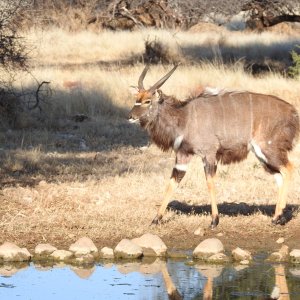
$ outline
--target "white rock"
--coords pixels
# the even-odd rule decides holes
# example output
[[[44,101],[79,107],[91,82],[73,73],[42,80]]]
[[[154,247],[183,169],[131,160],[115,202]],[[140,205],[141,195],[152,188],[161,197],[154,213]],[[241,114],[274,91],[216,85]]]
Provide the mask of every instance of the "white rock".
[[[34,253],[37,255],[42,255],[40,256],[44,255],[47,256],[51,254],[52,253],[57,250],[57,248],[49,244],[38,244],[35,248]]]
[[[203,241],[195,248],[193,252],[193,256],[196,258],[208,258],[208,257],[213,255],[224,251],[224,247],[222,243],[219,239],[215,238],[208,238],[210,239],[206,239]]]
[[[14,244],[15,243],[5,242],[0,247],[0,259],[3,259],[3,261],[26,261],[30,260],[31,256],[31,255],[27,249],[25,248],[21,248]]]
[[[157,256],[165,256],[166,254],[167,248],[165,244],[161,239],[161,238],[156,235],[149,233],[147,233],[138,238],[132,239],[131,241],[142,248],[151,249],[154,251]]]
[[[291,262],[296,263],[300,263],[300,249],[294,249],[290,252],[289,256],[290,255]]]
[[[91,239],[87,237],[83,237],[79,239],[69,247],[69,251],[73,252],[75,255],[76,256],[80,256],[90,254],[96,254],[98,253],[98,249],[97,248]]]
[[[73,257],[73,253],[69,251],[65,250],[57,250],[53,252],[50,256],[54,258],[53,259],[60,261],[68,260],[69,259]]]
[[[246,250],[241,249],[241,248],[238,247],[233,250],[232,251],[232,255],[235,261],[252,260],[252,257],[250,252]]]
[[[300,269],[296,268],[292,268],[294,269],[289,269],[289,271],[292,275],[300,278]]]
[[[249,263],[249,260],[245,259],[246,260],[241,260],[240,263],[242,265],[249,265],[250,261]]]
[[[136,244],[131,241],[127,239],[124,239],[119,242],[119,244],[115,247],[114,251],[115,257],[120,258],[138,258],[142,256],[143,254],[142,248]]]
[[[205,230],[201,227],[198,228],[194,231],[194,235],[200,236],[204,236],[205,234]]]
[[[285,241],[283,237],[281,237],[275,242],[279,244],[285,243],[283,242]]]
[[[100,251],[100,254],[102,258],[107,259],[112,259],[114,258],[114,254],[113,249],[107,247],[103,247]]]
[[[215,254],[207,258],[207,261],[212,263],[216,262],[214,263],[219,263],[228,262],[229,260],[227,256],[223,253],[219,253]]]
[[[95,257],[91,254],[85,254],[87,255],[82,255],[78,257],[75,258],[74,262],[78,264],[85,264],[90,263],[88,264],[94,263],[95,259]]]

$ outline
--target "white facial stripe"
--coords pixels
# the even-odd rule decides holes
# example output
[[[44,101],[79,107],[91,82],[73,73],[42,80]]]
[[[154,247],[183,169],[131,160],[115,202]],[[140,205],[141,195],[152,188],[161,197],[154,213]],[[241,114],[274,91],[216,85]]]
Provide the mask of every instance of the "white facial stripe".
[[[283,185],[283,178],[281,174],[279,173],[275,173],[274,176],[276,182],[279,188],[280,187]]]
[[[141,102],[137,102],[133,105],[136,106],[141,106],[142,103]]]
[[[176,164],[175,167],[178,171],[187,171],[187,165],[185,164]]]
[[[178,136],[176,139],[175,139],[173,147],[175,151],[178,150],[181,144],[183,139],[183,135]]]
[[[135,119],[131,118],[129,120],[130,123],[135,123],[139,122],[139,119]]]
[[[267,159],[264,154],[263,154],[261,149],[257,143],[253,140],[252,139],[251,144],[253,149],[257,157],[267,163],[268,162]]]

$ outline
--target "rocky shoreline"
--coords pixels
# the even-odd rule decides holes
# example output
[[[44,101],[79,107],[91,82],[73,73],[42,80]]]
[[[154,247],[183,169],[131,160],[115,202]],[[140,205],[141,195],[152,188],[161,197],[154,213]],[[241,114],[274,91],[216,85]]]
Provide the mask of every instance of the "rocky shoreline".
[[[41,262],[61,262],[73,265],[79,265],[93,264],[100,260],[133,260],[147,257],[172,258],[191,258],[190,263],[192,264],[198,261],[213,264],[238,263],[242,265],[249,265],[253,260],[253,256],[248,250],[237,247],[230,252],[226,251],[221,241],[217,238],[208,238],[201,241],[197,247],[192,251],[192,255],[188,255],[187,252],[168,249],[160,237],[153,234],[147,233],[137,238],[131,239],[122,239],[115,248],[104,247],[99,250],[91,239],[87,237],[83,237],[79,239],[74,243],[70,245],[69,249],[58,249],[50,244],[39,244],[34,248],[34,253],[30,253],[26,248],[21,248],[14,243],[6,242],[0,246],[0,264],[27,262],[32,262],[36,263]],[[280,248],[269,254],[265,261],[272,262],[283,262],[295,264],[300,264],[300,249],[294,249],[290,250],[288,246],[284,244],[284,238],[277,239],[277,243]]]

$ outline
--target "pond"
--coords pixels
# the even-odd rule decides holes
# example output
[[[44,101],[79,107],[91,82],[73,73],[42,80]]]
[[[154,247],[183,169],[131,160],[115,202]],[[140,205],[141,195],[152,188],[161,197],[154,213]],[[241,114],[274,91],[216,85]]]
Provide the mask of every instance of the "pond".
[[[209,265],[198,262],[193,262],[186,260],[178,260],[170,259],[166,260],[154,259],[144,259],[140,261],[132,261],[112,262],[102,261],[95,265],[82,267],[68,266],[63,264],[51,265],[32,264],[28,265],[0,265],[0,299],[33,299],[73,299],[173,299],[270,299],[271,295],[277,298],[280,294],[282,299],[300,300],[300,266],[280,264],[270,264],[257,259],[250,266],[240,265]]]

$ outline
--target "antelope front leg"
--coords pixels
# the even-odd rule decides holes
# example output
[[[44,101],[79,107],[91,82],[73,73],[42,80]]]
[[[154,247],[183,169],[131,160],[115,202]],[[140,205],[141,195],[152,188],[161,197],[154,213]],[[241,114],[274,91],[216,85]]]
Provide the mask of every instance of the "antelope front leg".
[[[216,163],[214,162],[211,163],[206,160],[208,159],[203,159],[204,165],[204,170],[205,172],[207,185],[211,202],[211,212],[212,216],[211,227],[212,229],[216,227],[219,223],[218,208],[217,209],[216,196],[216,192],[215,188],[214,179],[216,173],[217,167]]]
[[[280,168],[280,173],[277,173],[274,175],[278,186],[279,187],[278,194],[278,199],[276,205],[274,217],[273,216],[272,222],[273,224],[277,224],[284,225],[287,221],[283,213],[283,211],[286,206],[286,201],[289,184],[290,183],[293,170],[293,166],[289,161],[286,166]]]
[[[153,219],[152,224],[158,224],[160,220],[161,220],[170,201],[174,191],[184,176],[186,172],[187,168],[187,165],[191,158],[189,156],[179,153],[177,153],[176,158],[176,163],[173,169],[170,181],[166,189],[162,203],[155,218]]]

